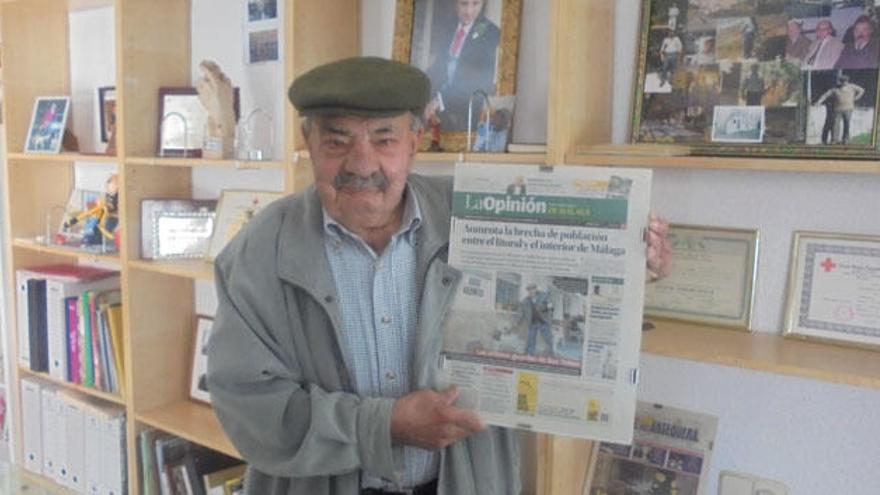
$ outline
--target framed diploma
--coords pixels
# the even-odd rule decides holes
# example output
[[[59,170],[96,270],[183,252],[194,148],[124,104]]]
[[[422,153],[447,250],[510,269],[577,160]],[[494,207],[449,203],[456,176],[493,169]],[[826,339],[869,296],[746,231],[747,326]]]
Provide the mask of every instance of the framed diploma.
[[[214,224],[214,212],[206,211],[162,211],[154,213],[155,218],[153,224],[154,228],[152,252],[155,259],[166,259],[199,258],[204,257],[210,240]]]
[[[880,236],[851,235],[810,232],[795,232],[793,245],[786,310],[785,332],[786,336],[809,338],[880,349]]]
[[[668,236],[673,249],[673,264],[672,273],[662,280],[647,285],[645,296],[645,314],[651,316],[698,322],[747,330],[751,330],[751,318],[759,242],[759,235],[757,230],[681,225],[671,225]]]

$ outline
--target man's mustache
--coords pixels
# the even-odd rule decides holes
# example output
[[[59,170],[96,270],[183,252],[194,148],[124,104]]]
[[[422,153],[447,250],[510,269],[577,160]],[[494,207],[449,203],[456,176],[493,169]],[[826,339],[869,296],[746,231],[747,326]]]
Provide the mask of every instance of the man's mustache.
[[[386,176],[380,171],[376,171],[365,177],[349,172],[341,172],[334,178],[333,185],[335,189],[351,189],[358,191],[375,188],[384,191],[389,186],[389,182]]]

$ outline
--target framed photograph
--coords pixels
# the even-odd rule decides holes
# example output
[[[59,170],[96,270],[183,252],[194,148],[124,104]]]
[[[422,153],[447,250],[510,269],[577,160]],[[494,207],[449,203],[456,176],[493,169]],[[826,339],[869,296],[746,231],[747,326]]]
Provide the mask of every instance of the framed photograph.
[[[788,336],[880,349],[880,317],[877,310],[880,305],[880,236],[854,235],[798,231],[794,233],[784,333]]]
[[[214,212],[208,211],[160,211],[154,213],[153,225],[152,250],[154,259],[169,259],[204,258],[214,225]]]
[[[141,259],[155,259],[157,254],[154,250],[155,244],[154,235],[158,230],[155,222],[161,212],[215,212],[217,200],[166,199],[155,198],[157,199],[141,199]]]
[[[673,252],[673,267],[670,276],[645,286],[645,314],[651,316],[704,323],[747,330],[751,330],[751,316],[753,307],[759,245],[759,232],[755,230],[676,224],[670,226],[668,236]]]
[[[57,97],[37,97],[35,103],[25,145],[25,152],[54,154],[60,152],[70,105],[70,98],[65,96]]]
[[[247,43],[246,52],[248,55],[247,63],[252,64],[264,62],[279,61],[279,51],[278,30],[276,26],[268,29],[248,31],[247,36]]]
[[[634,94],[632,142],[689,146],[693,154],[796,157],[880,157],[878,126],[878,67],[880,60],[880,8],[874,0],[817,1],[805,0],[642,0],[641,34]]]
[[[199,99],[197,91],[194,87],[161,87],[159,91],[159,122],[157,132],[157,155],[162,156],[187,157],[201,157],[207,120],[207,114]],[[239,88],[234,88],[234,109],[237,120],[240,114],[240,105]]]
[[[473,142],[472,151],[501,153],[505,152],[512,130],[515,102],[516,96],[510,95],[508,96],[491,96],[487,98],[486,104],[481,106],[480,120],[477,129],[477,134]]]
[[[278,11],[277,10],[277,0],[246,0],[247,17],[248,23],[277,20]]]
[[[213,319],[205,316],[197,316],[196,320],[195,338],[194,342],[190,383],[190,395],[192,398],[203,402],[210,403],[210,396],[207,383],[207,363],[208,357],[207,350],[207,346],[210,336],[213,323]]]
[[[102,87],[98,89],[98,100],[100,132],[101,143],[109,143],[111,136],[115,133],[116,117],[116,96],[115,87]]]
[[[243,226],[268,204],[282,197],[283,193],[260,191],[234,190],[223,190],[218,205],[215,225],[206,258],[211,262],[219,254],[228,242],[240,231]]]
[[[464,151],[467,145],[466,133],[469,127],[469,101],[474,100],[470,124],[471,132],[476,132],[479,122],[479,112],[486,96],[515,94],[517,54],[522,0],[479,0],[468,2],[417,0],[397,0],[393,52],[392,57],[396,60],[416,66],[425,71],[431,79],[432,98],[426,113],[433,116],[428,125],[440,135],[439,143],[431,148],[431,132],[427,133],[422,148],[449,151]]]

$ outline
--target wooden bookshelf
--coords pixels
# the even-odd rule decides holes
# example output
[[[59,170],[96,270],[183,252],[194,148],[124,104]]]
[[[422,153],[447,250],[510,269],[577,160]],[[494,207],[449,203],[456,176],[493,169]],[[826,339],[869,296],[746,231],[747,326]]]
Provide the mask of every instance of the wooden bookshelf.
[[[267,161],[233,160],[229,159],[219,160],[196,158],[171,158],[149,157],[131,157],[126,159],[126,162],[135,165],[148,165],[162,167],[218,167],[245,170],[272,169],[284,169],[289,165],[284,161]]]
[[[154,409],[136,414],[136,420],[140,422],[181,437],[233,457],[241,458],[241,456],[224,433],[217,418],[209,405],[187,400],[182,400]]]
[[[108,253],[104,254],[76,248],[72,246],[48,245],[40,243],[33,239],[13,239],[12,244],[15,248],[32,251],[38,253],[43,253],[72,258],[81,262],[98,263],[106,264],[111,266],[120,264],[119,253]]]
[[[160,261],[140,260],[132,260],[127,264],[130,268],[197,280],[214,280],[213,264],[207,261],[200,259],[194,260],[164,260]]]
[[[72,389],[89,396],[120,405],[125,405],[126,401],[124,397],[120,395],[106,392],[98,389],[81,385],[56,378],[45,372],[36,372],[29,369],[19,366],[19,375],[28,375],[40,378],[40,379],[54,383],[65,388]]]
[[[88,162],[117,163],[120,159],[116,156],[110,156],[102,154],[75,153],[67,152],[63,152],[59,154],[23,153],[17,152],[7,153],[7,159],[17,161],[24,161],[29,162],[36,161],[57,162],[70,164],[76,162]]]

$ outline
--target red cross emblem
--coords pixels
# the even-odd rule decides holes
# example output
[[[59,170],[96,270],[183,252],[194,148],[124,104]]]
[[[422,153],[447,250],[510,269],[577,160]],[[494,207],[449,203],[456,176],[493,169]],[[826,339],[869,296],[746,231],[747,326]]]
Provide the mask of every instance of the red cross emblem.
[[[837,266],[832,260],[829,256],[825,260],[820,263],[820,265],[824,270],[826,272],[830,272]]]

